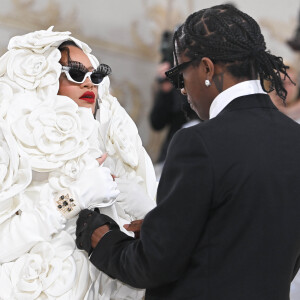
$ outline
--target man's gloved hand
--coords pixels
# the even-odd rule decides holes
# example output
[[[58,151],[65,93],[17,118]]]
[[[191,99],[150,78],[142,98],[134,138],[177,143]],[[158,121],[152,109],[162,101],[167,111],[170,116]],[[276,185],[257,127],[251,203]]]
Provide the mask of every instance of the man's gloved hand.
[[[109,225],[110,230],[114,230],[119,229],[118,224],[111,218],[103,214],[87,209],[85,209],[80,212],[77,222],[76,235],[76,244],[78,248],[87,251],[90,256],[93,249],[91,245],[91,238],[93,233],[95,229],[104,225]]]
[[[72,195],[73,195],[78,199],[81,209],[99,207],[105,207],[110,205],[114,202],[116,197],[119,193],[116,182],[113,179],[108,168],[97,165],[99,166],[87,169],[86,169],[74,183],[70,185],[69,189]]]

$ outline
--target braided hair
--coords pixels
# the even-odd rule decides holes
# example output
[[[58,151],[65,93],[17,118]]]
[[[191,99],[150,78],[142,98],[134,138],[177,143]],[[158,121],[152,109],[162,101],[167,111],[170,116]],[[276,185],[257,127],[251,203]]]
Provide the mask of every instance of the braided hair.
[[[227,69],[234,77],[250,79],[260,79],[262,87],[268,93],[275,89],[280,98],[285,101],[287,93],[283,85],[280,73],[284,74],[284,79],[287,77],[294,84],[287,72],[288,67],[283,62],[282,57],[278,57],[271,54],[266,48],[265,41],[259,26],[255,20],[232,5],[228,4],[224,4],[211,7],[207,9],[203,9],[190,15],[185,22],[175,32],[173,39],[174,50],[176,45],[176,50],[173,54],[178,65],[177,54],[183,54],[199,64],[203,57],[207,57],[211,59],[213,63],[223,63]],[[269,82],[267,89],[265,81]]]

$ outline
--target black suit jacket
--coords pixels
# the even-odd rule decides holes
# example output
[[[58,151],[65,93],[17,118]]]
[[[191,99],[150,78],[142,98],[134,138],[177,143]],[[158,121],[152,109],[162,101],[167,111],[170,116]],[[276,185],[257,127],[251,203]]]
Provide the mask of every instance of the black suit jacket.
[[[108,274],[136,287],[147,288],[146,299],[260,300],[288,300],[290,284],[299,267],[300,245],[300,126],[277,110],[268,95],[257,94],[240,97],[231,102],[217,117],[193,127],[181,130],[176,134],[171,143],[158,188],[157,207],[147,214],[142,227],[140,240],[134,240],[119,231],[113,231],[104,236],[92,254],[91,261],[100,269]]]

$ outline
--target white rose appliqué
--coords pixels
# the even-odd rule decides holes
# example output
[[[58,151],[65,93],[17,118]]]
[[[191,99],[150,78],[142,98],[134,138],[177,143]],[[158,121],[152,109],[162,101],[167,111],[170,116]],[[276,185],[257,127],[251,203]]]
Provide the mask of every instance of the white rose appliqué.
[[[12,131],[15,136],[20,149],[29,159],[33,170],[41,172],[48,172],[60,167],[67,161],[78,157],[88,150],[88,142],[83,136],[81,130],[81,122],[77,113],[79,108],[76,103],[69,98],[64,96],[57,96],[42,102],[30,94],[19,94],[15,95],[13,104],[14,110],[10,110],[7,116],[11,124]]]
[[[1,266],[0,273],[0,278],[1,294],[12,299],[50,299],[54,299],[63,295],[72,289],[76,274],[76,264],[72,254],[75,248],[75,244],[73,239],[70,235],[63,231],[55,238],[48,242],[42,242],[37,244],[27,253],[23,255],[14,262],[8,263]]]
[[[58,49],[49,49],[45,54],[37,54],[28,49],[12,49],[4,54],[0,59],[0,75],[6,77],[13,84],[17,84],[22,88],[29,90],[37,89],[38,93],[49,94],[48,88],[52,88],[52,94],[57,94],[59,81],[58,81],[61,71],[61,66],[58,61],[59,61],[61,55]]]

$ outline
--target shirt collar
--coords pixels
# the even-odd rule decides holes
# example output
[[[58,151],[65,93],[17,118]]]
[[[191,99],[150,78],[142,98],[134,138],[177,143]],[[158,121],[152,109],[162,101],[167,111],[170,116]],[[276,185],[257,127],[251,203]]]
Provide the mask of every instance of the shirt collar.
[[[210,119],[215,117],[232,101],[236,98],[243,96],[248,95],[259,93],[262,94],[266,94],[266,93],[262,88],[260,82],[260,80],[251,80],[247,81],[244,81],[233,86],[225,90],[218,95],[213,101],[210,107],[209,116],[210,114]]]

